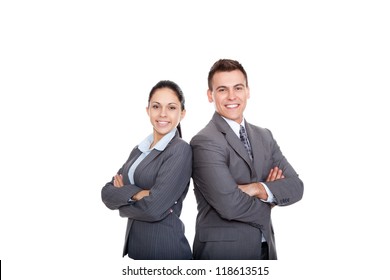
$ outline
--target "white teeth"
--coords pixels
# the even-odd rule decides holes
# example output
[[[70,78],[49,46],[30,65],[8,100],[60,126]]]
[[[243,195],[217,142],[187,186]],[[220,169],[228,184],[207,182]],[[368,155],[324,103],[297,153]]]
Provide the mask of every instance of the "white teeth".
[[[170,122],[164,121],[157,121],[157,122],[159,125],[164,126],[168,124]]]
[[[237,108],[238,106],[238,104],[229,104],[231,105],[226,105],[226,107],[231,108]]]

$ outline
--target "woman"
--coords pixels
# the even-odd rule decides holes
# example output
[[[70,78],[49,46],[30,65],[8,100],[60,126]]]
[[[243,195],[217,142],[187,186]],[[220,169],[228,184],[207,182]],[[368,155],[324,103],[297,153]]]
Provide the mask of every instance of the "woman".
[[[192,168],[192,152],[188,143],[181,139],[180,121],[185,117],[185,99],[180,87],[172,81],[160,81],[152,89],[149,95],[147,110],[154,132],[133,149],[127,161],[109,183],[102,188],[102,199],[106,206],[112,210],[118,209],[121,217],[127,217],[128,221],[123,256],[127,254],[132,259],[192,259],[191,249],[184,233],[184,225],[179,218],[182,208],[182,204],[188,190]]]

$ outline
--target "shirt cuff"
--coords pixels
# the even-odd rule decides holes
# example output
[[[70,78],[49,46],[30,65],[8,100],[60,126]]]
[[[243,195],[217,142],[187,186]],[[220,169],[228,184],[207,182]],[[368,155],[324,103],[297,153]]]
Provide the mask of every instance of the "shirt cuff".
[[[261,182],[259,182],[263,185],[268,196],[268,199],[266,200],[260,199],[263,201],[268,203],[272,203],[276,202],[274,195],[272,193],[265,183]]]

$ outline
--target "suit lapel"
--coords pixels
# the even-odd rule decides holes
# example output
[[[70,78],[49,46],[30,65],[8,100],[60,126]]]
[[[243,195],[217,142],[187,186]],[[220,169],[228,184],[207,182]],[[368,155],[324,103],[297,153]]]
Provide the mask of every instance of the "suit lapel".
[[[142,171],[146,170],[147,166],[162,152],[155,149],[154,149],[143,159],[135,170],[134,177],[134,181],[137,182]]]
[[[244,159],[247,164],[250,168],[252,174],[256,174],[253,164],[252,160],[250,159],[248,154],[243,144],[225,120],[217,113],[215,113],[213,117],[213,121],[216,125],[219,130],[225,135],[226,140],[229,144],[237,153],[242,159]]]
[[[123,183],[126,184],[130,184],[130,182],[128,174],[129,170],[132,165],[141,154],[141,151],[137,148],[135,148],[126,164],[125,165],[122,172],[123,179]]]
[[[230,129],[230,131],[227,131],[226,135],[226,139],[229,144],[240,156],[240,157],[244,159],[249,166],[252,166],[252,162],[242,142],[241,141],[234,132]]]
[[[249,140],[251,144],[253,155],[253,161],[255,172],[256,178],[259,182],[263,178],[259,177],[262,173],[263,166],[264,160],[264,153],[263,144],[261,139],[261,135],[257,132],[254,126],[246,122],[246,128]]]
[[[156,157],[162,152],[157,150],[153,149],[139,164],[135,171],[134,176],[134,181],[138,181],[135,179],[138,178],[140,174],[140,171],[144,170],[146,166],[156,158]],[[126,164],[124,168],[122,173],[124,180],[124,184],[130,184],[130,181],[128,175],[129,169],[142,153],[137,147],[135,153],[134,151],[134,156],[131,156],[131,158]]]
[[[139,164],[137,168],[135,169],[134,178],[135,183],[139,178],[140,175],[142,171],[146,169],[149,164],[159,155],[163,152],[155,149],[153,149]],[[172,141],[179,137],[179,133],[177,131],[175,135],[168,144],[165,149],[167,149],[170,144],[171,146]]]
[[[155,149],[153,149],[139,164],[140,170],[142,170],[151,162],[162,152]],[[137,168],[136,171],[138,168],[137,166]]]

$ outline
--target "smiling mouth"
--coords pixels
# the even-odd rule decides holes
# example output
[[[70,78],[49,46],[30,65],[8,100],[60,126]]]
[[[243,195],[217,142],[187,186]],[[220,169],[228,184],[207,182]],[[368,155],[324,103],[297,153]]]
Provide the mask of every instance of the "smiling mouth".
[[[170,123],[168,121],[156,121],[159,126],[166,126]]]
[[[235,109],[239,107],[239,104],[228,104],[224,106],[227,108],[230,109]]]

